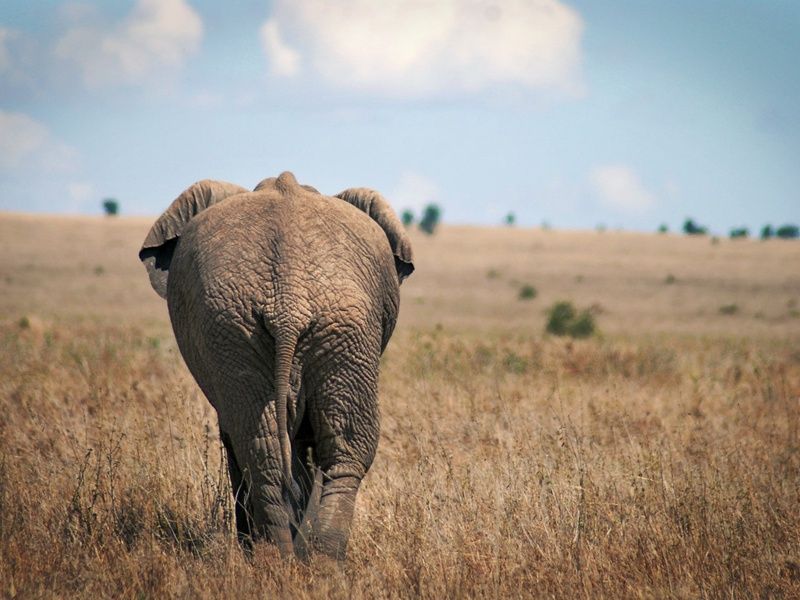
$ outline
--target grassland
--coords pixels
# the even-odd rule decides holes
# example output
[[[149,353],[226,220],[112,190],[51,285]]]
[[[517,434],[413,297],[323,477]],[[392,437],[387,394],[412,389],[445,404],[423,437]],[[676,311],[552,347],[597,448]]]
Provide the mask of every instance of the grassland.
[[[800,598],[800,243],[735,241],[624,233],[446,228],[432,238],[414,237],[418,271],[402,288],[401,322],[384,358],[381,383],[382,437],[378,457],[360,492],[348,560],[343,569],[281,561],[266,547],[246,561],[233,540],[230,503],[214,415],[188,374],[173,341],[164,303],[152,292],[135,254],[151,220],[36,217],[0,214],[4,259],[0,264],[0,597],[559,597]],[[601,333],[584,341],[544,336],[545,308],[560,298],[594,311]],[[538,290],[535,299],[519,299],[519,289],[529,284]]]

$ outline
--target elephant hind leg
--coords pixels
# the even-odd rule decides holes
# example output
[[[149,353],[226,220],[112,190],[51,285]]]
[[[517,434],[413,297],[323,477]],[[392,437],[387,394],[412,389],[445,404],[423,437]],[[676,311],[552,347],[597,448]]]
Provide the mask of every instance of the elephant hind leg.
[[[297,482],[300,493],[298,497],[293,499],[294,517],[292,524],[292,531],[295,553],[301,560],[305,560],[309,557],[311,550],[311,534],[319,506],[320,495],[322,484],[322,474],[316,463],[314,444],[314,435],[307,413],[305,413],[298,428],[292,444],[293,466],[292,464],[293,478]]]
[[[313,433],[307,415],[303,415],[302,419],[292,442],[292,476],[297,488],[298,493],[290,498],[293,509],[293,517],[292,526],[294,534],[297,527],[302,523],[312,494],[316,469],[314,454],[314,444]]]
[[[326,372],[327,377],[316,385],[308,408],[315,437],[315,450],[322,477],[319,507],[316,512],[312,534],[313,546],[316,551],[338,560],[344,559],[348,542],[358,489],[374,458],[379,436],[379,417],[377,391],[378,351],[375,347],[373,359],[369,347],[356,347],[357,351],[350,360],[340,359],[336,367]]]
[[[229,473],[233,492],[235,511],[235,518],[238,543],[247,551],[252,550],[252,540],[253,528],[252,511],[250,503],[250,492],[248,483],[244,478],[235,455],[230,436],[221,429],[220,436],[226,451]]]
[[[230,441],[245,483],[249,489],[249,504],[252,521],[252,537],[256,539],[264,537],[277,545],[284,556],[294,553],[290,528],[291,508],[284,487],[280,453],[274,429],[275,418],[268,413],[273,404],[255,402],[238,406],[224,415],[225,430],[230,432]]]
[[[294,538],[294,547],[296,555],[302,560],[307,560],[311,553],[313,545],[313,535],[314,529],[317,523],[320,503],[320,499],[322,488],[322,472],[318,467],[313,467],[313,479],[308,490],[305,507],[302,516],[298,521],[297,527],[293,530]]]

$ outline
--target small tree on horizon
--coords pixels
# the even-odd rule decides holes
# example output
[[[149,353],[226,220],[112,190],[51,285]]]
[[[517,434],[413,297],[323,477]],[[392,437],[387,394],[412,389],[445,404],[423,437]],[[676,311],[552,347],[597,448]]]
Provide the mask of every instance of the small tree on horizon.
[[[662,223],[658,228],[658,233],[663,234],[667,233],[669,230],[668,226],[666,223]]]
[[[692,218],[687,218],[683,225],[683,230],[685,234],[690,235],[706,235],[708,231],[707,227],[698,225]]]
[[[800,228],[796,225],[790,224],[786,224],[779,227],[775,232],[776,237],[783,239],[797,239],[800,235]]]
[[[509,212],[504,218],[504,224],[507,226],[514,226],[516,222],[516,217],[514,213],[513,212]]]
[[[428,204],[424,209],[423,214],[419,222],[419,226],[421,230],[429,235],[432,235],[439,223],[441,216],[441,210],[439,206],[435,204]]]
[[[107,198],[103,200],[102,204],[104,211],[107,216],[114,216],[118,215],[119,211],[119,204],[117,200],[113,198]]]
[[[401,217],[402,222],[405,227],[408,227],[412,225],[414,221],[414,213],[409,209],[407,209],[402,212]]]
[[[732,239],[746,238],[749,237],[749,229],[746,227],[735,228],[731,229],[729,236]]]
[[[760,236],[761,240],[768,240],[774,236],[774,230],[770,224],[765,224],[761,230]]]

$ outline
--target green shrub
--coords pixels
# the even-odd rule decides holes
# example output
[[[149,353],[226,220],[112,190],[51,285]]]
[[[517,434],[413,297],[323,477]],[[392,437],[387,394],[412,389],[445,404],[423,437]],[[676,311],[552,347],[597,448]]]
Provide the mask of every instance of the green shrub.
[[[672,274],[668,274],[663,282],[668,285],[674,284],[677,280],[676,277]]]
[[[528,371],[528,362],[524,357],[520,356],[514,352],[510,351],[506,353],[503,359],[503,366],[508,372],[516,374],[522,374]]]
[[[575,317],[575,309],[571,302],[563,301],[558,301],[548,310],[548,321],[546,327],[546,332],[556,335],[566,335],[568,331],[568,327]]]
[[[116,216],[119,212],[119,204],[117,200],[112,198],[106,198],[102,203],[104,211],[107,216]]]
[[[746,238],[749,237],[749,229],[746,227],[735,228],[731,229],[729,236],[732,239]]]
[[[594,334],[596,327],[594,317],[588,309],[580,312],[572,322],[569,328],[569,333],[572,337],[579,338],[584,338],[589,337]]]
[[[738,304],[733,303],[731,304],[724,305],[719,308],[719,313],[725,315],[731,315],[736,314],[739,310]]]
[[[666,223],[662,223],[658,228],[658,233],[663,234],[667,233],[669,230],[668,226]]]
[[[538,292],[536,288],[529,284],[525,284],[520,288],[518,296],[519,300],[528,300],[533,299],[537,296]]]
[[[577,311],[572,303],[568,301],[557,301],[548,311],[548,318],[546,326],[546,331],[551,334],[561,336],[568,336],[578,338],[583,338],[588,337],[595,333],[596,327],[595,319],[590,310]]]
[[[786,224],[778,228],[775,233],[776,236],[783,239],[795,239],[800,237],[800,226],[790,224]]]
[[[407,209],[402,212],[401,217],[402,222],[405,227],[408,227],[412,225],[414,221],[414,213],[410,210]]]
[[[690,235],[706,235],[708,232],[707,227],[699,225],[691,218],[687,218],[683,225],[683,230],[685,234]]]
[[[428,204],[423,211],[423,215],[419,222],[419,226],[422,231],[430,235],[432,235],[439,223],[441,216],[441,210],[437,204]]]
[[[766,224],[762,229],[760,234],[761,240],[765,240],[769,239],[774,236],[774,231],[772,225]]]

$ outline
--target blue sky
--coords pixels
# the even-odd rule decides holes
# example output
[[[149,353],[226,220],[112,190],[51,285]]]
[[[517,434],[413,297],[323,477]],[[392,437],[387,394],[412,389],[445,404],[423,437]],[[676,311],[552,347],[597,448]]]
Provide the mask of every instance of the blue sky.
[[[449,223],[497,224],[511,210],[522,224],[574,228],[606,227],[653,231],[663,221],[675,230],[687,215],[723,234],[731,227],[800,222],[800,3],[791,1],[631,1],[523,0],[489,1],[424,0],[346,1],[298,0],[225,3],[191,0],[139,0],[87,3],[10,0],[0,6],[0,210],[98,214],[103,197],[116,197],[125,214],[157,214],[188,185],[201,178],[222,179],[249,186],[287,169],[329,195],[354,185],[378,188],[399,211],[437,201]]]

